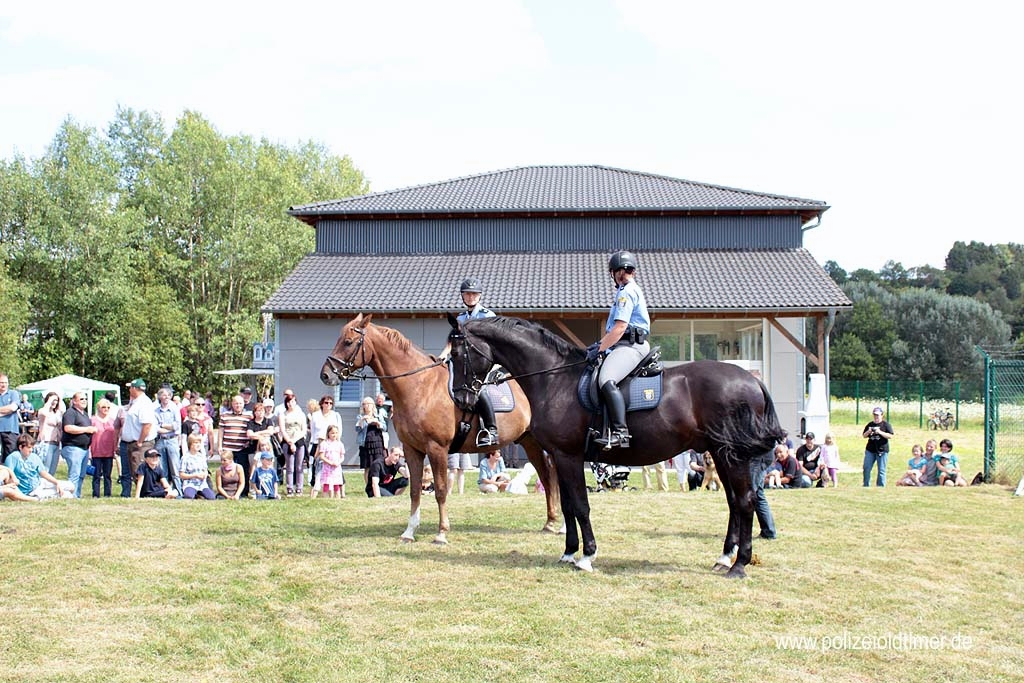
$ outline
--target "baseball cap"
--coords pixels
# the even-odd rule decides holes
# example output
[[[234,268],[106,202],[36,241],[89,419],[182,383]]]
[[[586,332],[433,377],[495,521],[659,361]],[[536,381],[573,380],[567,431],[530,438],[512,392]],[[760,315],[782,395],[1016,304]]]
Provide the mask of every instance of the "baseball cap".
[[[263,453],[262,451],[261,456],[260,455],[261,460],[272,460],[273,456],[270,452],[264,451]]]
[[[877,406],[873,409],[872,413],[875,414],[883,414],[884,412],[882,408],[878,406]]]
[[[805,433],[804,438],[813,440],[815,437],[814,433],[810,431]]]
[[[242,388],[240,393],[245,394],[251,394],[253,393],[251,388],[246,386]]]
[[[149,449],[145,452],[144,457],[148,458],[149,457],[160,457],[160,453],[158,450],[154,449]]]
[[[144,380],[140,378],[136,378],[131,382],[126,385],[126,386],[143,390],[146,390],[147,386]]]

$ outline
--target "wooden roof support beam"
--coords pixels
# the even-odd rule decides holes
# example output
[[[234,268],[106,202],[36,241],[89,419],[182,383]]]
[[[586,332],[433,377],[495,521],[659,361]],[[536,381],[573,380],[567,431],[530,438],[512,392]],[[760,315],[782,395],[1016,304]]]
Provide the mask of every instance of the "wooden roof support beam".
[[[579,339],[565,323],[560,318],[555,318],[551,320],[557,328],[571,341],[581,348],[585,348],[589,345]]]
[[[821,364],[819,361],[820,355],[816,355],[796,338],[777,321],[775,317],[767,317],[769,323],[777,330],[796,348],[809,360],[813,363],[816,368],[821,368]],[[819,325],[819,349],[823,349],[823,330]]]

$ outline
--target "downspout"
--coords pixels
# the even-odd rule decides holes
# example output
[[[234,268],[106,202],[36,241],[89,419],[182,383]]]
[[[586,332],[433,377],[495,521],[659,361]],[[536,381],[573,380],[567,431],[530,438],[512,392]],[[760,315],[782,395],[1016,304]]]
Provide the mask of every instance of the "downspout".
[[[830,375],[830,336],[835,324],[836,312],[836,308],[829,308],[827,318],[824,336],[824,350],[823,369],[826,379],[826,390],[829,403],[831,402]],[[829,413],[831,413],[831,407],[829,406]]]
[[[801,245],[802,243],[803,233],[810,230],[821,226],[821,219],[822,217],[820,213],[816,216],[817,220],[814,224],[808,225],[801,227],[801,234],[802,232],[801,241]]]

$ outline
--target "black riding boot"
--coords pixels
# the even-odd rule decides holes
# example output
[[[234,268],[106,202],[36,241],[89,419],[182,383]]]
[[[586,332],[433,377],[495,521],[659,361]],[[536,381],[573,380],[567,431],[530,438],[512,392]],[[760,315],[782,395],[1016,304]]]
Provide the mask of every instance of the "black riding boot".
[[[477,435],[476,442],[477,447],[486,447],[495,446],[499,443],[499,439],[494,410],[490,400],[490,396],[486,390],[482,390],[479,395],[476,405],[476,411],[479,416],[480,428]]]
[[[620,390],[614,381],[607,381],[601,387],[601,392],[607,412],[610,424],[610,435],[606,443],[604,439],[597,439],[598,443],[604,444],[604,450],[609,450],[614,447],[628,448],[630,443],[630,437],[626,423],[625,415],[626,411],[625,402]]]

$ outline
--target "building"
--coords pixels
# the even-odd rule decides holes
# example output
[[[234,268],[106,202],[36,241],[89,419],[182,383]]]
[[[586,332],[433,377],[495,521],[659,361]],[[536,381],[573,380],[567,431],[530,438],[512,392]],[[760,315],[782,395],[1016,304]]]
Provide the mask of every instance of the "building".
[[[354,458],[354,418],[360,396],[376,393],[376,382],[348,383],[337,389],[322,386],[318,373],[343,324],[360,312],[374,313],[374,322],[395,328],[424,350],[435,353],[444,347],[449,329],[444,313],[462,310],[457,285],[468,276],[482,280],[485,305],[502,314],[534,319],[582,347],[600,337],[614,289],[606,270],[609,254],[627,247],[639,258],[638,281],[645,291],[652,316],[652,344],[661,344],[666,363],[712,358],[735,363],[761,376],[771,391],[785,429],[798,433],[809,372],[827,374],[828,335],[833,317],[853,304],[802,245],[803,231],[817,227],[828,207],[825,202],[756,192],[601,166],[535,166],[511,169],[390,191],[290,208],[290,214],[316,228],[316,246],[264,305],[263,312],[273,315],[277,344],[276,387],[291,386],[305,399],[337,391],[349,457]]]

